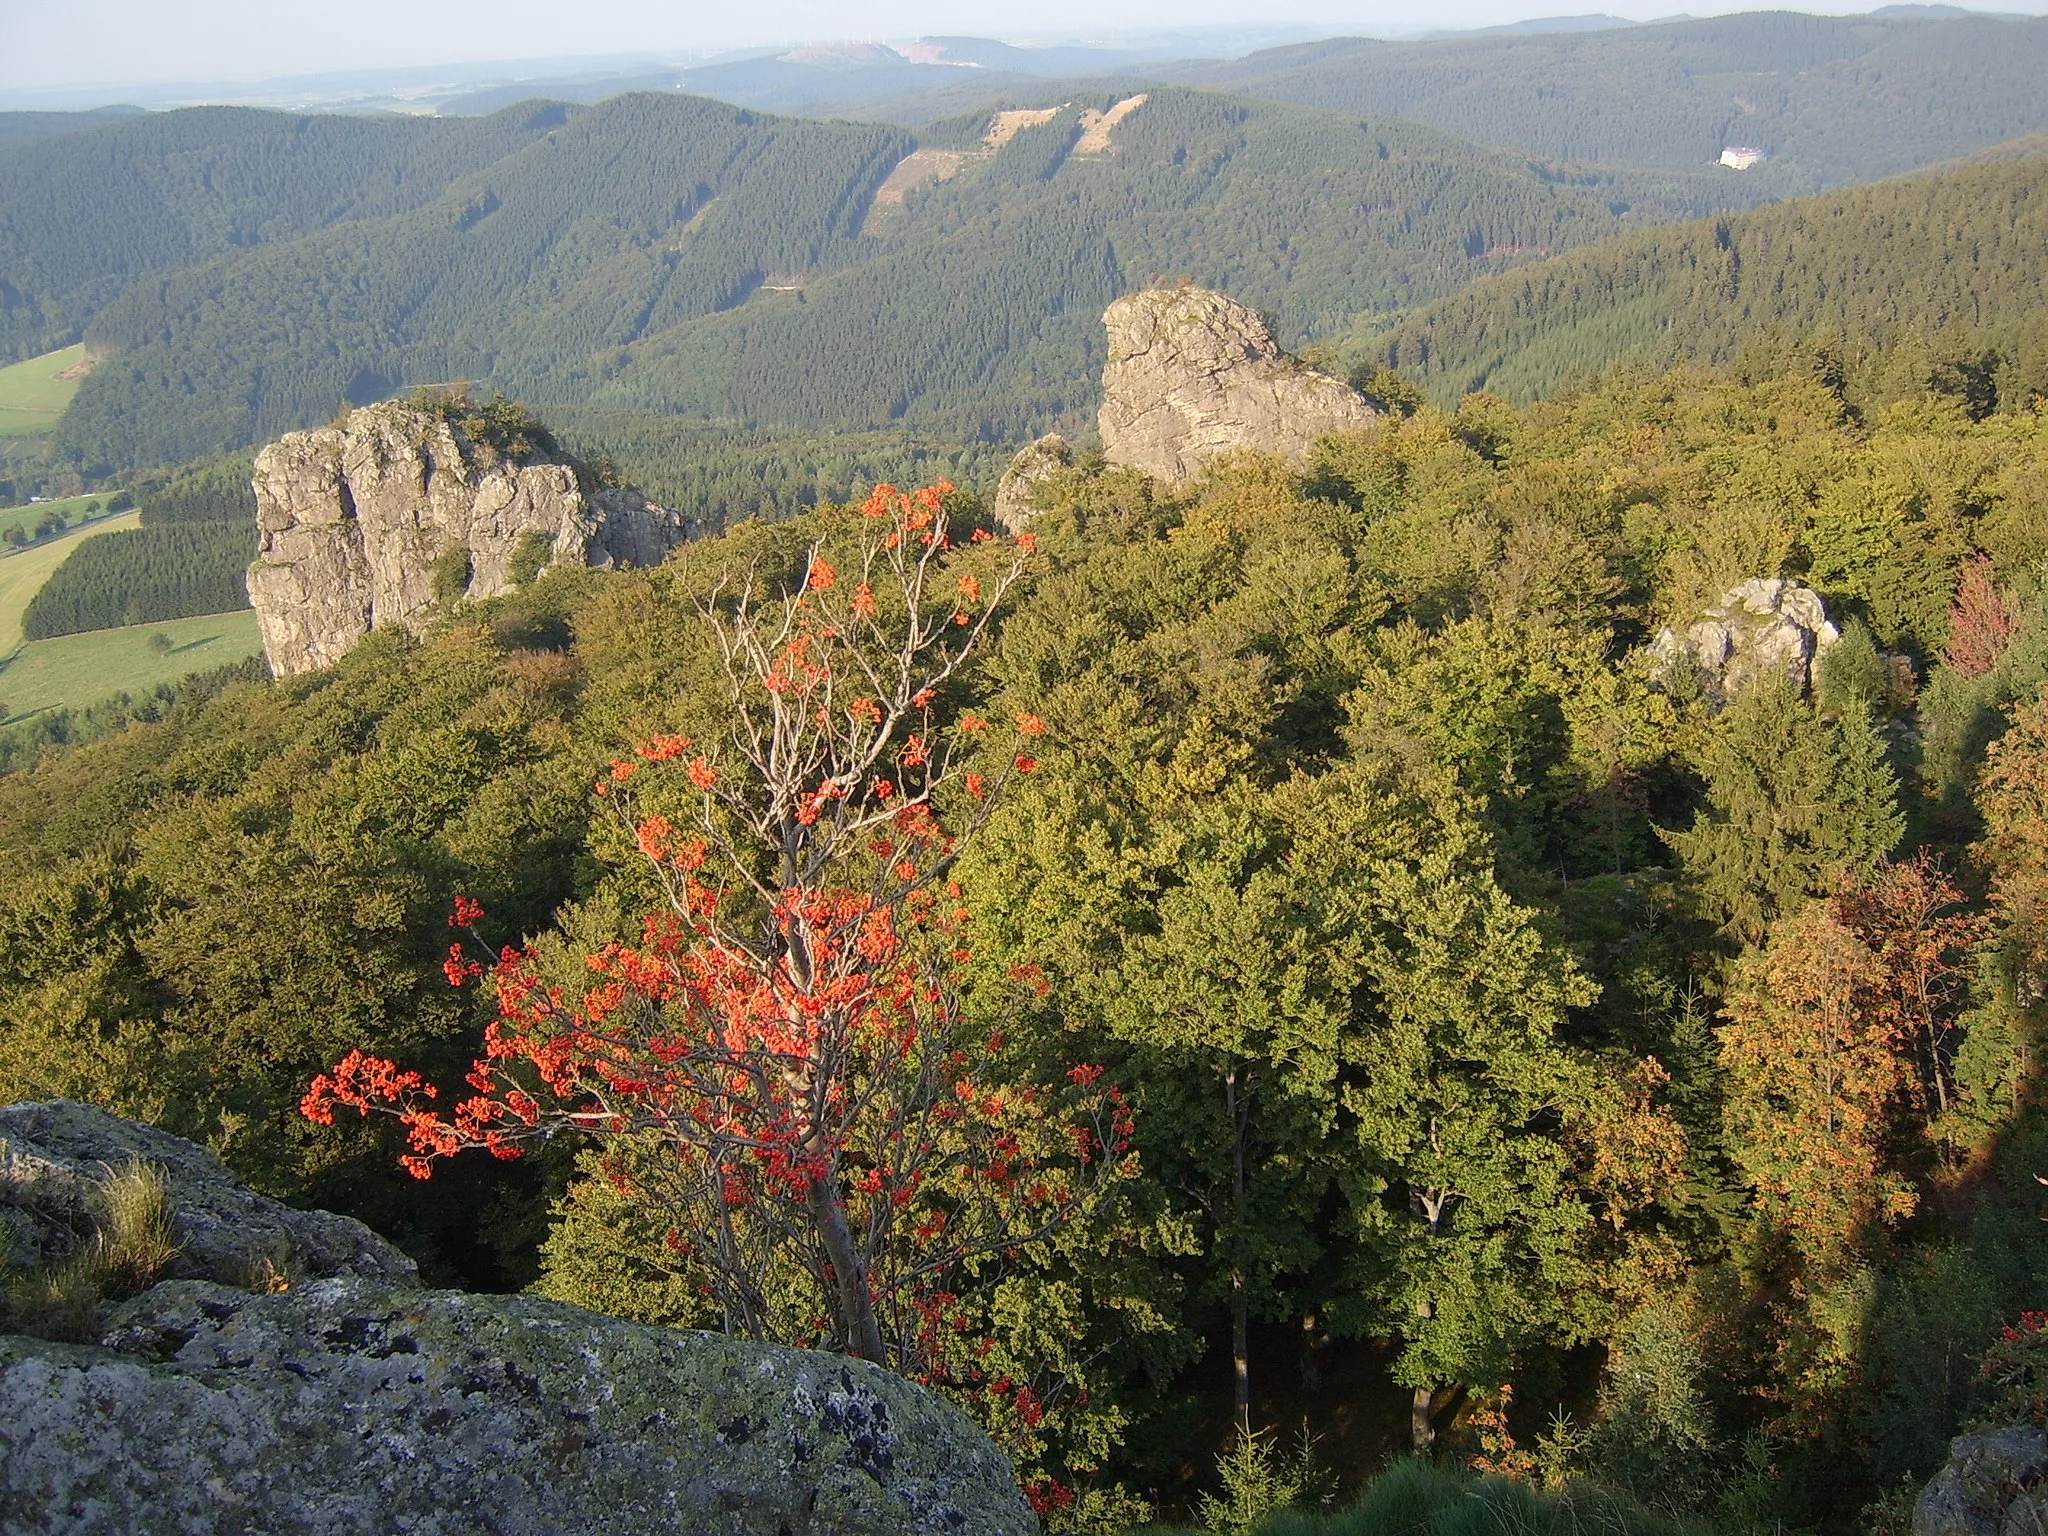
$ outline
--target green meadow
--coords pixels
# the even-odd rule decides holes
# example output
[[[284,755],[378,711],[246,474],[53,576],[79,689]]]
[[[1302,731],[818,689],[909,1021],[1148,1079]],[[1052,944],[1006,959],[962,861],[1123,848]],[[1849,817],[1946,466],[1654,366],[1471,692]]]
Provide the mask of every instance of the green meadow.
[[[0,509],[0,538],[4,538],[8,530],[17,527],[32,536],[37,526],[53,515],[61,517],[68,528],[75,528],[101,515],[111,497],[102,496],[81,496]]]
[[[16,436],[44,432],[55,426],[77,391],[80,376],[72,373],[85,361],[85,345],[79,344],[0,368],[0,436]]]
[[[141,526],[139,511],[108,518],[18,552],[0,556],[0,657],[9,653],[22,643],[22,615],[34,594],[83,539],[104,532]],[[43,512],[46,506],[17,510]]]
[[[256,655],[262,649],[255,612],[245,610],[73,635],[23,645],[0,666],[0,720],[14,720],[52,708],[85,706],[121,693],[142,694],[158,685]]]

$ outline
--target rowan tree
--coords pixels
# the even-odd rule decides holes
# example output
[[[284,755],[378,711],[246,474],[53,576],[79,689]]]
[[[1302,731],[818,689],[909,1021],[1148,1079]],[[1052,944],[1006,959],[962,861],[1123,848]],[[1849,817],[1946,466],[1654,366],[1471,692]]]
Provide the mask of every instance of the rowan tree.
[[[1010,777],[1034,769],[1028,748],[1045,727],[1028,714],[1002,730],[965,710],[946,723],[940,705],[1024,568],[1030,540],[1002,545],[982,534],[954,549],[944,486],[905,495],[886,485],[809,548],[796,581],[779,590],[755,568],[724,572],[698,604],[724,665],[729,728],[713,742],[659,734],[613,764],[594,787],[662,893],[636,941],[583,947],[581,986],[565,981],[560,944],[507,947],[487,963],[459,942],[446,960],[451,982],[487,979],[498,1006],[464,1101],[442,1115],[435,1086],[388,1061],[355,1052],[313,1083],[303,1108],[323,1124],[342,1108],[395,1114],[407,1125],[414,1173],[465,1147],[506,1157],[567,1131],[622,1148],[611,1174],[668,1214],[668,1235],[729,1330],[847,1352],[956,1390],[986,1389],[1027,1439],[1049,1412],[1045,1385],[985,1382],[969,1292],[995,1285],[1017,1256],[1044,1244],[1130,1171],[1131,1116],[1098,1067],[1079,1063],[1054,1084],[1005,1082],[1001,1040],[968,1029],[954,986],[964,913],[947,871]],[[481,944],[483,910],[465,899],[454,921]]]

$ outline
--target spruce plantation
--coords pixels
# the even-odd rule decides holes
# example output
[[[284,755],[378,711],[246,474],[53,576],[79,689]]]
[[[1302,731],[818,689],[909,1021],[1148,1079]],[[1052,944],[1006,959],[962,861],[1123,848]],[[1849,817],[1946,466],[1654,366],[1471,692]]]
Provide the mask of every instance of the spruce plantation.
[[[1321,39],[1086,78],[961,68],[974,37],[833,52],[834,98],[803,51],[694,68],[735,101],[581,75],[416,116],[240,107],[0,113],[0,387],[32,391],[0,427],[0,856],[0,1528],[41,1533],[367,1529],[1303,1536],[2011,1536],[2048,1518],[2048,20],[1895,7],[1872,16],[1550,21],[1497,34]],[[1134,446],[1200,466],[1175,484],[1133,467]],[[1155,346],[1102,319],[1135,292]],[[1299,398],[1350,427],[1286,435]]]

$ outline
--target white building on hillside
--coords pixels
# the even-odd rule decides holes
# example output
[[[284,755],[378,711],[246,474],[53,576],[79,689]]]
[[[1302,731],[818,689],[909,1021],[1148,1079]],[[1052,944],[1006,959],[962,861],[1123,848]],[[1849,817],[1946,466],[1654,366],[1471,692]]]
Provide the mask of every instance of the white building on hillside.
[[[1746,171],[1768,158],[1767,151],[1752,147],[1731,146],[1724,148],[1720,157],[1719,164],[1739,171]]]

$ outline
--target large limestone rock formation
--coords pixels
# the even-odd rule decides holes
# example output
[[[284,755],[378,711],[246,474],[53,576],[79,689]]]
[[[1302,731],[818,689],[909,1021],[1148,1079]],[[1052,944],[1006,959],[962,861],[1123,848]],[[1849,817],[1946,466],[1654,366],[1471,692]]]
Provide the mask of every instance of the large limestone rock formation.
[[[1948,1464],[1921,1490],[1912,1517],[1913,1536],[2037,1536],[2048,1529],[2048,1435],[2036,1427],[2013,1427],[1965,1435],[1952,1442]]]
[[[257,455],[254,476],[261,547],[246,580],[273,673],[284,675],[330,666],[373,629],[400,625],[417,633],[449,596],[498,596],[512,588],[514,559],[529,536],[545,542],[547,564],[655,564],[686,535],[681,518],[625,490],[582,491],[574,467],[537,451],[512,459],[467,439],[439,414],[388,401],[353,411],[334,428],[289,434]]]
[[[1160,288],[1128,295],[1112,304],[1103,316],[1109,344],[1099,425],[1108,463],[1142,470],[1169,484],[1186,483],[1209,458],[1241,448],[1273,453],[1298,463],[1316,439],[1331,432],[1364,427],[1378,418],[1377,410],[1349,386],[1283,355],[1260,317],[1221,294],[1196,288]]]
[[[229,1531],[301,1536],[402,1531],[454,1536],[1024,1536],[1038,1528],[1004,1458],[956,1408],[881,1369],[838,1357],[620,1322],[558,1302],[414,1288],[409,1267],[354,1222],[284,1209],[237,1188],[202,1150],[70,1104],[9,1109],[2,1129],[23,1183],[75,1177],[99,1158],[144,1154],[166,1167],[191,1269],[218,1272],[221,1256],[269,1242],[281,1228],[292,1240],[290,1288],[251,1290],[206,1277],[168,1280],[102,1313],[95,1342],[74,1345],[0,1332],[0,1529],[23,1536],[167,1536]]]
[[[1070,466],[1073,461],[1071,448],[1059,434],[1049,434],[1028,445],[1015,456],[999,483],[992,510],[997,523],[1013,535],[1024,530],[1034,514],[1032,491],[1038,482]]]
[[[1726,702],[1760,677],[1776,674],[1803,690],[1812,686],[1819,657],[1840,638],[1836,626],[1830,622],[1819,594],[1799,581],[1780,578],[1752,578],[1731,589],[1681,634],[1669,626],[1663,629],[1649,647],[1654,667],[1665,673],[1684,655],[1697,665],[1711,702]]]

